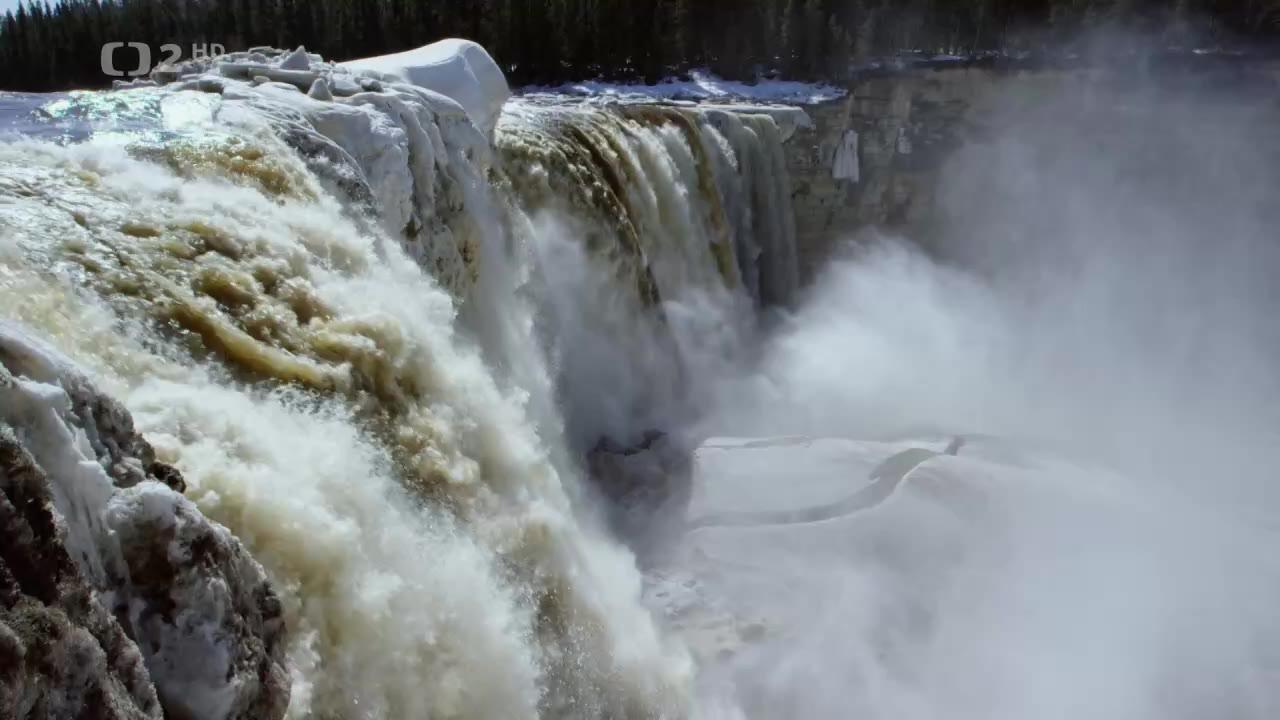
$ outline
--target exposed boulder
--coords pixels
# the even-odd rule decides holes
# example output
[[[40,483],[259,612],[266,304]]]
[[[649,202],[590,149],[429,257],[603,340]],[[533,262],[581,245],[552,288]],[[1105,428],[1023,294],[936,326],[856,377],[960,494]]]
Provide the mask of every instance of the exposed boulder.
[[[37,720],[90,717],[106,720],[159,719],[164,716],[142,655],[67,552],[63,519],[54,506],[49,478],[25,448],[12,427],[0,423],[0,717]],[[0,383],[12,382],[12,376],[0,375]]]
[[[284,625],[281,603],[267,581],[260,566],[226,528],[205,518],[193,503],[166,488],[150,482],[115,494],[107,510],[108,525],[115,531],[129,575],[127,623],[135,640],[146,650],[147,664],[169,718],[254,720],[283,717],[290,694],[290,679],[285,666]]]
[[[69,361],[9,324],[0,324],[0,718],[43,719],[82,717],[125,720],[165,717],[180,720],[278,720],[287,709],[290,687],[284,656],[284,629],[280,604],[262,569],[228,530],[206,518],[180,494],[185,485],[178,470],[156,460],[154,450],[135,430],[128,410],[101,392]]]
[[[692,453],[689,448],[663,432],[650,429],[638,444],[626,446],[604,436],[588,454],[588,468],[594,483],[610,502],[609,515],[615,531],[635,544],[641,551],[654,549],[683,522],[684,511],[690,498]]]

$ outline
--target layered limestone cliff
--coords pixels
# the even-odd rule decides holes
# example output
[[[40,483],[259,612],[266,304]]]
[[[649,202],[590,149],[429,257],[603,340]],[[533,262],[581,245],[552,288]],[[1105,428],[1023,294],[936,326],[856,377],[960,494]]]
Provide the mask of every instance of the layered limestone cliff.
[[[813,125],[800,128],[787,144],[787,162],[792,181],[801,279],[807,282],[825,262],[837,242],[870,227],[907,231],[920,238],[938,221],[935,203],[946,161],[962,146],[1000,137],[1016,124],[1052,122],[1058,109],[1123,112],[1136,93],[1171,90],[1199,98],[1221,89],[1255,88],[1259,104],[1270,103],[1280,85],[1277,64],[1223,55],[1175,54],[1122,63],[1085,62],[952,61],[903,69],[880,69],[859,73],[847,83],[848,92],[844,97],[805,107]]]
[[[871,225],[901,225],[917,218],[929,202],[933,179],[942,160],[960,141],[974,98],[986,91],[994,80],[988,71],[964,69],[944,72],[884,74],[855,81],[845,97],[808,108],[813,127],[800,129],[788,144],[788,166],[792,177],[798,248],[802,277],[809,278],[822,266],[838,236]]]

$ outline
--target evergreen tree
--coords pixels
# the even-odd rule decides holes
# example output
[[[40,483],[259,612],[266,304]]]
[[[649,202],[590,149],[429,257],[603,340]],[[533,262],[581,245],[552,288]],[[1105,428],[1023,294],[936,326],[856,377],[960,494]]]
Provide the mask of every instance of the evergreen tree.
[[[0,18],[0,88],[36,91],[107,85],[98,57],[106,42],[148,42],[157,61],[161,44],[177,43],[188,55],[193,44],[218,43],[233,51],[265,44],[289,48],[301,45],[335,60],[400,51],[452,36],[470,37],[487,46],[514,84],[601,77],[651,80],[697,67],[709,67],[724,75],[750,79],[763,69],[803,78],[842,77],[852,64],[906,50],[959,53],[1044,47],[1072,41],[1082,29],[1103,25],[1142,28],[1171,44],[1261,42],[1280,40],[1280,0],[26,0]]]

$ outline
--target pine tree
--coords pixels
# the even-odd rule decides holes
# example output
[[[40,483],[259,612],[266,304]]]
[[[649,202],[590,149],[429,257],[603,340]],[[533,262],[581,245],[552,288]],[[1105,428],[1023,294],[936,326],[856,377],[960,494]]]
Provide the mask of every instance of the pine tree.
[[[1280,0],[434,0],[25,0],[0,19],[0,88],[41,91],[108,84],[96,51],[104,42],[147,40],[157,54],[162,43],[175,42],[187,51],[193,43],[219,42],[231,51],[266,44],[289,47],[302,45],[333,59],[401,51],[447,36],[471,36],[489,49],[515,84],[605,76],[633,79],[638,74],[650,79],[704,65],[724,74],[747,78],[763,67],[799,77],[840,76],[850,63],[906,49],[965,52],[1068,40],[1081,29],[1104,23],[1147,27],[1171,43],[1249,38],[1260,41],[1280,39]]]

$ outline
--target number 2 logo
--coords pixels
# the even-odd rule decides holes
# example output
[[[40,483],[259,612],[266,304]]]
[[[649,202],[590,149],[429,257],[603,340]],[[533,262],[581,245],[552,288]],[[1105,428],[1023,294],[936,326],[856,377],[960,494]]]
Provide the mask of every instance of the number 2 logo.
[[[135,77],[147,75],[152,70],[151,55],[151,49],[146,43],[136,42],[117,42],[104,43],[101,49],[101,68],[104,74],[113,77]],[[116,68],[114,61],[115,51],[123,47],[134,48],[138,53],[139,58],[137,67],[133,70],[125,71]],[[160,49],[164,55],[160,64],[172,64],[178,61],[181,56],[181,47],[176,44],[164,44]]]

